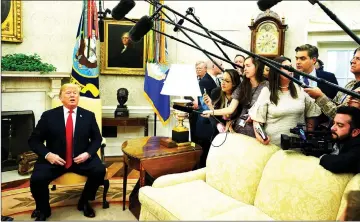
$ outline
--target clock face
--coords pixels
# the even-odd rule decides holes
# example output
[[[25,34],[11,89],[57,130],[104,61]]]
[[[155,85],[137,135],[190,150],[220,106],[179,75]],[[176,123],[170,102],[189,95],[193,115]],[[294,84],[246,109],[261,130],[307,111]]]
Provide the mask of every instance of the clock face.
[[[269,22],[265,22],[259,26],[255,39],[255,52],[256,54],[269,55],[277,55],[279,52],[279,33],[274,23]]]

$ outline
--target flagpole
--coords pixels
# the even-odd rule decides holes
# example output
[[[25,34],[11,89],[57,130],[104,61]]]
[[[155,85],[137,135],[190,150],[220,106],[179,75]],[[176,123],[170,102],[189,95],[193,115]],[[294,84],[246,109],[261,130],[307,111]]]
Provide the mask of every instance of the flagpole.
[[[156,127],[157,123],[156,125],[157,121],[157,116],[155,112],[154,115],[154,136],[156,136]]]

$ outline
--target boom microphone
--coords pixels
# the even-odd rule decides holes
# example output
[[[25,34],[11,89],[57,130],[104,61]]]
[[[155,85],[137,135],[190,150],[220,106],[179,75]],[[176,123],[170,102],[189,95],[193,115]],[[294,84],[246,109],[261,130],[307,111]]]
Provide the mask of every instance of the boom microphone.
[[[185,17],[189,16],[188,15],[193,13],[194,9],[194,8],[191,7],[187,9]],[[183,18],[181,19],[180,19],[178,23],[177,24],[177,25],[182,26],[182,25],[184,22],[184,18]],[[178,26],[175,26],[173,30],[174,32],[178,32],[179,28]]]
[[[283,0],[258,0],[257,4],[260,10],[263,11],[267,11],[265,10],[269,9],[278,3],[282,1]]]
[[[184,19],[180,19],[178,23],[176,24],[179,25],[181,26],[184,22]],[[179,29],[178,25],[177,27],[176,25],[173,30],[175,32],[177,32]]]
[[[119,20],[123,19],[128,12],[135,6],[135,1],[133,0],[121,0],[116,7],[114,7],[111,14],[112,14],[112,16],[115,20]]]
[[[139,21],[130,29],[129,33],[130,39],[134,42],[138,42],[142,39],[144,35],[151,30],[153,26],[153,22],[151,17],[144,15],[146,16],[141,17]]]

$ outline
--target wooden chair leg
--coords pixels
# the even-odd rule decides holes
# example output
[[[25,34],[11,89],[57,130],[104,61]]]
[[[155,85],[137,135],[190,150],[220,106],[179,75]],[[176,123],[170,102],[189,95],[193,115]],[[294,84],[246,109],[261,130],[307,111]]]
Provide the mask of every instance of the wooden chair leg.
[[[51,189],[53,191],[57,190],[56,189],[56,185],[53,185]]]
[[[104,180],[104,184],[103,197],[103,207],[104,209],[109,208],[109,204],[106,199],[109,187],[109,180]]]

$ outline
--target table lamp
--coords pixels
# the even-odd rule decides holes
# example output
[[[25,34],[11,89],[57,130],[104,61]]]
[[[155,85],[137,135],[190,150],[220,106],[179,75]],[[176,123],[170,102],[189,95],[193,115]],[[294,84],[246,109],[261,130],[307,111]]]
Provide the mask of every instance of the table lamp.
[[[196,97],[201,96],[198,80],[197,81],[195,66],[187,64],[172,64],[167,75],[167,76],[160,94],[174,96],[179,97],[171,101],[175,105],[185,106],[186,104],[192,102],[189,100],[185,100],[183,96],[189,96]],[[172,141],[176,142],[177,146],[188,145],[190,144],[189,139],[189,129],[183,125],[183,121],[187,118],[189,114],[178,110],[174,110],[173,114],[177,121],[177,125],[173,128],[172,133]]]

